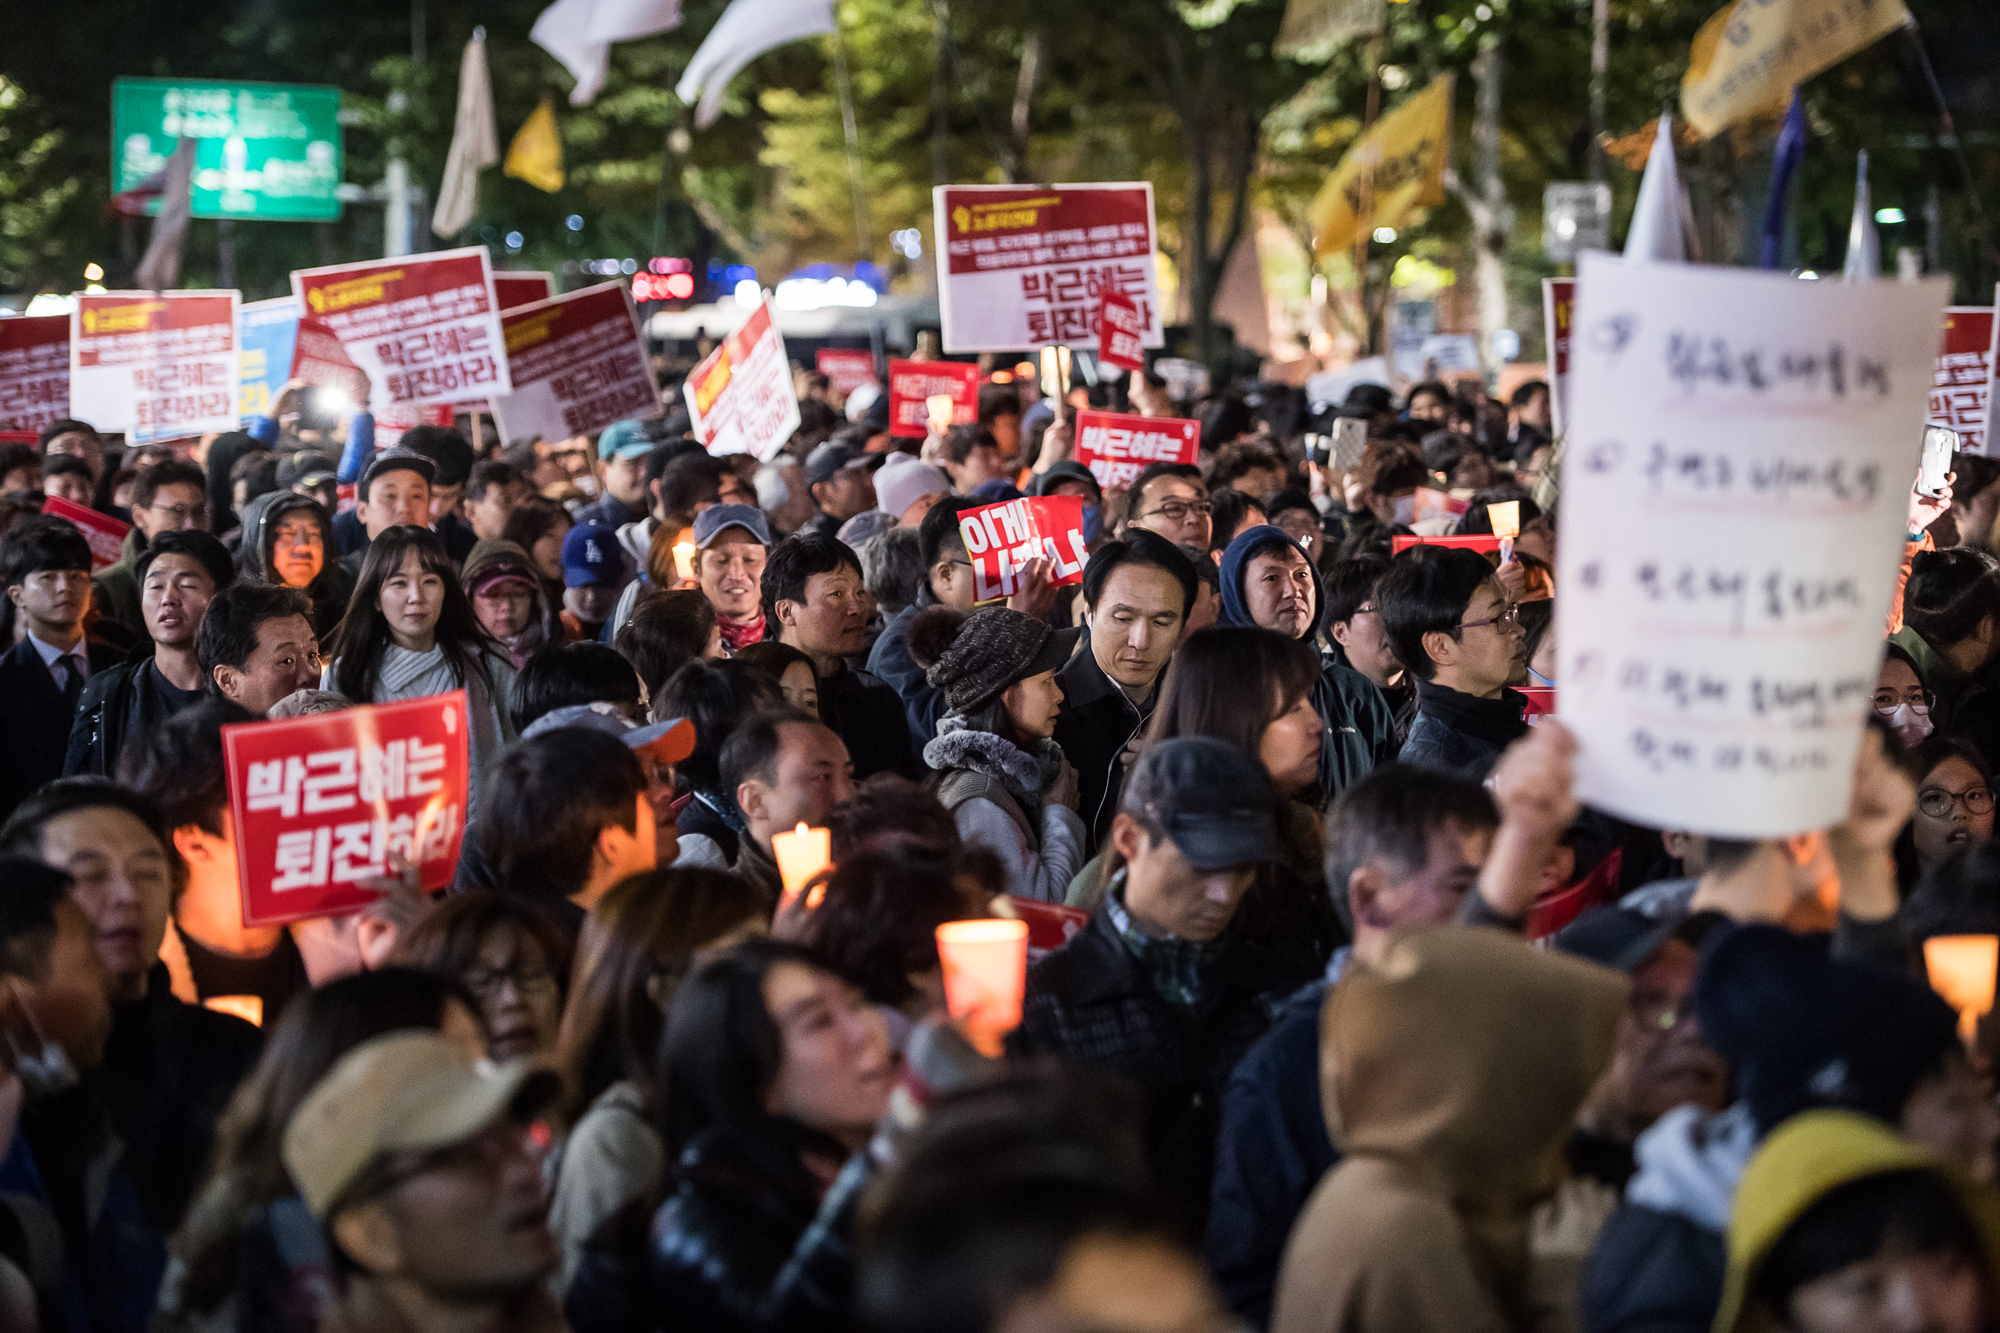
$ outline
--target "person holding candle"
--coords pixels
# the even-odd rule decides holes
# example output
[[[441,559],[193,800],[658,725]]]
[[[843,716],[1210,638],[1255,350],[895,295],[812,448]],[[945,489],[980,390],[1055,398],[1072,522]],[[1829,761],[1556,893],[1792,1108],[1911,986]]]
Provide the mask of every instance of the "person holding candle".
[[[1080,633],[1055,630],[1042,621],[1012,609],[992,608],[967,614],[948,607],[933,607],[911,622],[908,647],[949,710],[937,722],[937,736],[924,748],[924,760],[938,775],[931,784],[968,844],[990,848],[1003,863],[1008,894],[1058,902],[1085,859],[1089,832],[1078,812],[1078,775],[1052,737],[1064,695],[1055,675],[1071,657]]]
[[[722,788],[732,795],[744,822],[731,869],[763,891],[774,910],[787,889],[774,850],[774,835],[794,833],[802,824],[810,831],[824,831],[832,808],[852,795],[852,766],[840,737],[810,715],[780,705],[752,715],[731,733],[718,758]]]

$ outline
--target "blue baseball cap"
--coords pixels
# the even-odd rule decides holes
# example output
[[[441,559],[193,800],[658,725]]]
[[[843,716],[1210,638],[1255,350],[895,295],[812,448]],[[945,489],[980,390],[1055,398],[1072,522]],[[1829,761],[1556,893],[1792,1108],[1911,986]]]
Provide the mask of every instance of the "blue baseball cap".
[[[764,514],[757,508],[745,505],[719,504],[708,507],[697,515],[693,526],[694,544],[699,549],[706,549],[725,528],[733,527],[741,528],[761,544],[768,547],[773,543]]]
[[[626,457],[640,456],[650,453],[657,446],[644,435],[644,423],[634,420],[615,422],[601,433],[598,443],[599,459],[609,459],[615,456]]]
[[[625,570],[623,553],[617,542],[615,530],[608,525],[592,523],[573,527],[563,541],[561,560],[565,585],[569,587],[623,583]]]

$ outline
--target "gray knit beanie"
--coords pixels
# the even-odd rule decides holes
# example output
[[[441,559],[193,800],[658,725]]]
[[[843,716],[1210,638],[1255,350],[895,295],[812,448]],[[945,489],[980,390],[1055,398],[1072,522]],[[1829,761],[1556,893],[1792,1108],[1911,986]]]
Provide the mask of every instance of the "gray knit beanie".
[[[927,668],[926,680],[943,694],[950,711],[964,715],[984,705],[1014,683],[1062,666],[1072,654],[1079,632],[1053,629],[1043,621],[1001,606],[967,613],[939,605],[921,612],[910,624],[907,644],[913,660]]]

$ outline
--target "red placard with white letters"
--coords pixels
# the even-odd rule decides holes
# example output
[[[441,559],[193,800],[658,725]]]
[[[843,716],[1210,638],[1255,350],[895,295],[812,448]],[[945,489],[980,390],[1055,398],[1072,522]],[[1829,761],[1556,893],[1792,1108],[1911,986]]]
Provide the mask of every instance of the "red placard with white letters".
[[[953,399],[952,425],[977,421],[977,395],[981,376],[977,364],[945,361],[919,362],[893,359],[890,364],[890,432],[893,437],[922,438],[929,434],[928,398],[949,393]]]
[[[1194,463],[1199,455],[1200,425],[1194,420],[1083,410],[1078,413],[1076,428],[1076,459],[1090,469],[1102,489],[1126,489],[1141,470],[1155,462]]]
[[[457,403],[512,392],[499,316],[500,306],[486,249],[482,246],[292,272],[291,279],[304,315],[319,321],[334,335],[371,386],[370,407],[379,416],[386,407]]]
[[[1945,315],[1925,424],[1949,427],[1960,433],[1962,453],[1989,455],[1989,413],[1994,372],[1995,314],[1994,307],[1948,307]]]
[[[1129,371],[1142,370],[1144,363],[1144,335],[1146,331],[1145,317],[1136,303],[1118,291],[1106,287],[1102,294],[1099,333],[1099,360],[1105,364]]]
[[[49,496],[44,499],[42,513],[67,520],[80,529],[91,549],[93,573],[117,563],[122,556],[123,545],[132,525],[57,496]]]
[[[818,372],[827,375],[834,392],[845,397],[863,385],[877,383],[876,361],[871,351],[853,349],[823,348],[815,353],[815,367]]]
[[[0,318],[0,428],[37,433],[51,422],[70,416],[70,318],[65,315]]]
[[[968,510],[958,515],[961,536],[974,569],[975,601],[982,602],[1012,595],[1020,587],[1020,574],[1027,562],[1038,557],[1049,559],[1052,586],[1080,583],[1088,557],[1080,496],[1024,497]]]
[[[466,693],[456,691],[385,705],[368,705],[303,718],[234,724],[221,729],[245,925],[270,925],[355,912],[381,898],[379,893],[360,887],[362,881],[390,876],[389,852],[416,863],[424,889],[446,888],[452,880],[463,835],[469,782]]]

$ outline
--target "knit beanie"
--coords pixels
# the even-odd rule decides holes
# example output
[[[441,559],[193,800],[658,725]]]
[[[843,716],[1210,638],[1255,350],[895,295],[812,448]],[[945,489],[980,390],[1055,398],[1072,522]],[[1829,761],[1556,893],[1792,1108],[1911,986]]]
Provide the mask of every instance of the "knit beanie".
[[[1061,666],[1073,652],[1078,631],[1056,631],[1043,621],[1012,609],[997,607],[966,613],[947,606],[934,606],[918,614],[909,626],[907,645],[912,658],[927,669],[926,680],[943,694],[950,711],[965,715],[986,704],[1012,684]]]

